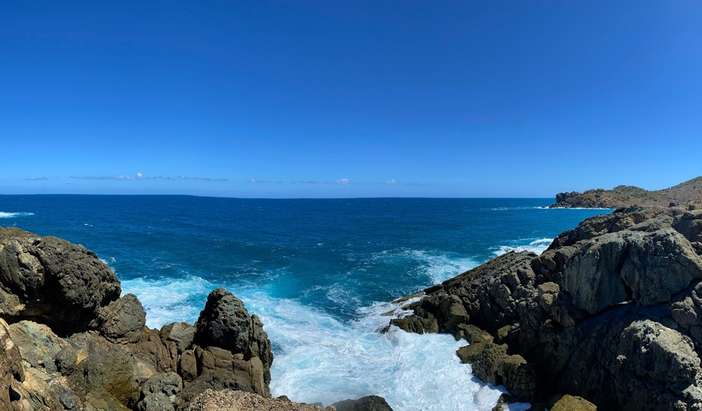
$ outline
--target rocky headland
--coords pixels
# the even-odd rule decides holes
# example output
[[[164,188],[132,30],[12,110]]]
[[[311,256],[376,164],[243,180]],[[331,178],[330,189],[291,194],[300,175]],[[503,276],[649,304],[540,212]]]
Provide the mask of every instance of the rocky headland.
[[[294,403],[286,398],[271,398],[269,389],[270,369],[273,359],[270,342],[259,318],[249,313],[242,302],[224,288],[211,292],[196,324],[169,323],[159,330],[146,327],[145,311],[138,299],[132,294],[121,295],[121,286],[113,271],[93,253],[81,246],[53,237],[42,237],[14,228],[0,228],[0,409],[20,411],[41,410],[126,410],[153,411],[182,410],[332,410],[336,408]],[[382,398],[373,396],[339,403],[338,410],[391,410]]]
[[[456,352],[461,361],[471,364],[474,375],[487,382],[504,385],[510,394],[504,401],[525,401],[554,410],[594,409],[595,405],[602,410],[702,410],[702,369],[699,361],[702,350],[702,208],[618,208],[614,213],[585,220],[574,229],[558,236],[544,253],[510,252],[434,287],[426,289],[422,298],[405,306],[410,315],[390,321],[393,325],[415,333],[449,333],[470,343]]]
[[[685,206],[691,204],[702,205],[702,177],[698,177],[669,188],[651,191],[634,186],[618,186],[610,190],[602,189],[595,189],[582,192],[565,192],[556,194],[556,202],[550,207],[555,208],[617,208],[637,206],[648,207],[667,207],[671,205]]]

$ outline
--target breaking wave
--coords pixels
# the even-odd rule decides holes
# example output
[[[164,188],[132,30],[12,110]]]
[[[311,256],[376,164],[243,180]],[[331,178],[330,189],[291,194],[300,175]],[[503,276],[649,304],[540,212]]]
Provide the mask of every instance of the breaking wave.
[[[32,216],[35,214],[31,212],[8,212],[0,211],[0,218],[10,218],[23,217]]]
[[[296,401],[330,403],[343,399],[375,394],[383,396],[395,410],[456,410],[490,411],[502,392],[500,388],[485,384],[472,377],[470,366],[461,364],[454,351],[466,342],[455,341],[452,336],[437,334],[420,335],[408,333],[392,326],[386,334],[378,331],[389,323],[391,316],[401,316],[406,314],[397,304],[379,303],[358,309],[355,321],[341,321],[326,313],[291,299],[273,298],[263,291],[247,287],[235,287],[227,287],[244,301],[248,309],[260,316],[274,347],[275,355],[272,370],[271,390],[274,395],[286,395]],[[124,291],[136,294],[145,306],[148,326],[157,327],[172,321],[195,321],[204,304],[207,295],[212,289],[227,284],[216,284],[195,275],[176,279],[129,279],[122,282]],[[515,404],[514,409],[527,409]]]

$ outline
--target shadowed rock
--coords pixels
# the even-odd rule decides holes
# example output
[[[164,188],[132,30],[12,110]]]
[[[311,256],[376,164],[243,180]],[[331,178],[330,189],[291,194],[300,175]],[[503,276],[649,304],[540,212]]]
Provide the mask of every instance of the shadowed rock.
[[[50,325],[61,334],[85,330],[91,320],[95,318],[98,309],[117,299],[121,292],[119,282],[112,270],[93,253],[82,247],[54,237],[39,237],[21,230],[0,228],[0,316],[11,321],[25,319],[35,320]]]

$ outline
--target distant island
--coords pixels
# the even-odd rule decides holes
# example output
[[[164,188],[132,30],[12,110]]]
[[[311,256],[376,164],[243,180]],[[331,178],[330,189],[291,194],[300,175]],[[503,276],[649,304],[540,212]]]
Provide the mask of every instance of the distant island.
[[[634,186],[620,185],[610,190],[602,189],[595,189],[582,192],[565,192],[556,194],[556,202],[549,207],[554,208],[617,208],[634,206],[651,207],[659,206],[666,207],[672,205],[702,204],[702,176],[700,176],[666,189],[650,191]]]

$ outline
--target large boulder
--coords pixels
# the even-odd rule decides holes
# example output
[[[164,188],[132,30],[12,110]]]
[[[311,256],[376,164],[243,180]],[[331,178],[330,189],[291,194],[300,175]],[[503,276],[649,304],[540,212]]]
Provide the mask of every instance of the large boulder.
[[[85,330],[90,322],[95,319],[98,309],[117,299],[121,293],[120,285],[113,271],[92,252],[81,246],[53,237],[40,237],[18,229],[10,228],[0,228],[0,316],[9,320],[29,319],[50,325],[54,330],[62,334]]]
[[[224,348],[235,354],[241,354],[246,361],[256,356],[263,365],[266,385],[270,382],[270,368],[273,358],[270,342],[261,322],[257,316],[249,314],[242,301],[226,290],[221,288],[215,290],[209,294],[205,307],[198,319],[195,340],[197,344],[204,347],[209,346]]]

